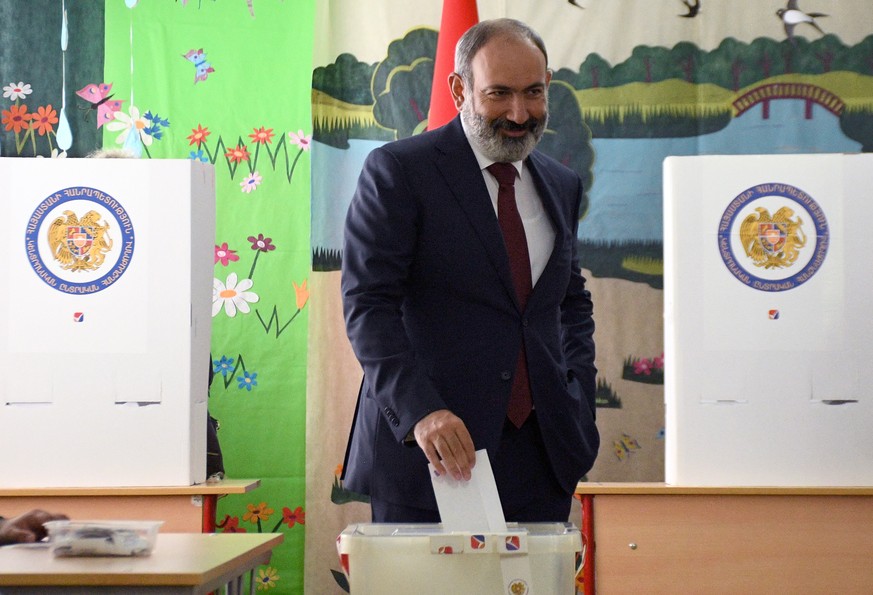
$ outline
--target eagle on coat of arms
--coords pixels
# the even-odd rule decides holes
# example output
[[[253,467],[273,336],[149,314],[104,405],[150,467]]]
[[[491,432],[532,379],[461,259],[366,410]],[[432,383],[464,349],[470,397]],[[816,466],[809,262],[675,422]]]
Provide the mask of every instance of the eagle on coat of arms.
[[[106,253],[112,249],[112,241],[108,234],[109,224],[105,222],[100,224],[101,215],[93,210],[87,212],[80,220],[73,211],[65,210],[62,217],[57,217],[50,225],[47,232],[47,238],[52,255],[64,270],[69,270],[74,272],[96,270],[104,263]]]
[[[758,266],[767,269],[788,267],[796,261],[807,240],[806,234],[802,230],[803,221],[799,216],[792,220],[795,211],[784,205],[772,216],[765,207],[756,207],[757,214],[749,214],[740,225],[740,239],[747,256]]]

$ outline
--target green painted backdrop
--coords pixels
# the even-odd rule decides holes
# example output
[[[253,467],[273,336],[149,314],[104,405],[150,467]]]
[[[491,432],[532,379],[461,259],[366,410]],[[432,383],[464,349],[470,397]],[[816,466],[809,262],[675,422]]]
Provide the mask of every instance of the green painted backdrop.
[[[306,0],[278,2],[247,2],[243,0],[190,0],[186,2],[129,2],[110,0],[105,5],[105,57],[104,80],[124,103],[103,137],[103,147],[141,148],[143,158],[189,158],[213,161],[216,170],[217,212],[212,360],[216,375],[210,391],[209,411],[221,422],[219,434],[229,478],[260,478],[262,487],[244,496],[229,496],[219,501],[220,531],[285,532],[285,543],[275,552],[270,564],[258,570],[259,588],[275,593],[302,593],[305,512],[304,507],[306,346],[309,261],[309,178],[310,96],[313,2]],[[201,80],[197,80],[197,62],[208,62],[213,72],[201,63]]]

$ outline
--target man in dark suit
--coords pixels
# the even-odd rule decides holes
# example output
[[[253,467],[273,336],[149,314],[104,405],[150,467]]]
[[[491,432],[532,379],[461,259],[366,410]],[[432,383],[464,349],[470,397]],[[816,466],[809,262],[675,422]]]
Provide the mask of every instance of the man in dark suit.
[[[374,149],[366,160],[346,220],[341,284],[347,333],[364,373],[344,465],[344,486],[370,496],[374,522],[437,522],[439,517],[426,463],[460,480],[470,479],[477,449],[487,449],[507,521],[567,521],[576,483],[592,466],[600,443],[595,423],[595,380],[592,303],[577,261],[577,229],[582,190],[580,176],[534,149],[548,125],[547,92],[551,75],[543,42],[528,26],[509,18],[474,25],[459,41],[449,85],[460,116],[439,129]]]

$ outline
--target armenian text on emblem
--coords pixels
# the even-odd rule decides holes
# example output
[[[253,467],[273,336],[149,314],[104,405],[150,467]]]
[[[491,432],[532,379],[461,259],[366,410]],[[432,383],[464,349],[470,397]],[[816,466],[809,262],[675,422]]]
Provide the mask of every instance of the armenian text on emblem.
[[[57,217],[50,225],[47,231],[47,238],[51,253],[62,269],[74,272],[96,270],[103,264],[107,253],[112,249],[112,241],[108,233],[110,226],[107,222],[100,223],[101,215],[91,209],[80,220],[73,211],[65,210],[62,217]]]
[[[114,285],[130,267],[135,251],[135,231],[130,215],[119,200],[99,189],[82,186],[72,186],[52,193],[37,204],[26,224],[24,241],[25,257],[36,275],[51,288],[66,294],[87,295],[97,293]]]
[[[830,228],[823,209],[812,196],[791,184],[779,183],[762,183],[744,190],[728,204],[718,223],[717,248],[722,261],[732,276],[750,288],[767,292],[789,291],[805,283],[819,271],[824,264],[830,242]]]
[[[807,239],[803,229],[803,220],[798,216],[793,220],[794,210],[784,205],[771,217],[768,209],[761,207],[755,208],[756,214],[747,215],[740,227],[740,237],[746,254],[756,266],[768,269],[790,267],[797,259]]]

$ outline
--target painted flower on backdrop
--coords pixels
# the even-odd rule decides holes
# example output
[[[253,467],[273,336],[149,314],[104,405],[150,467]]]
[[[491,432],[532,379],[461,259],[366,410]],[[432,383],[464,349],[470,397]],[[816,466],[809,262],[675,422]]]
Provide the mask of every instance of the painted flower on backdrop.
[[[262,178],[256,170],[248,176],[240,183],[241,191],[248,194],[255,190],[260,184],[262,180]]]
[[[260,254],[275,250],[276,246],[272,244],[272,238],[266,237],[261,232],[256,236],[248,236],[248,241],[252,244],[251,248],[256,251],[250,271],[249,278],[253,278],[254,273]]]
[[[23,130],[28,130],[29,126],[29,122],[33,114],[28,113],[28,109],[26,105],[12,105],[9,110],[2,110],[2,123],[5,127],[6,131],[12,131],[17,135]]]
[[[40,137],[39,145],[46,145],[49,152],[56,148],[52,138],[56,139],[55,126],[59,121],[57,110],[50,104],[43,106],[38,106],[35,111],[30,111],[27,105],[23,103],[33,91],[30,84],[22,82],[14,83],[3,86],[3,98],[13,102],[8,109],[0,110],[0,121],[7,132],[13,132],[15,151],[17,155],[21,156],[25,148],[29,144],[34,157],[42,150],[38,148],[38,137]]]
[[[258,250],[262,252],[268,252],[275,249],[277,247],[272,244],[272,238],[266,237],[260,233],[256,236],[250,236],[246,239],[252,244],[251,248],[254,250]]]
[[[107,129],[114,132],[121,131],[115,140],[115,144],[125,144],[131,134],[139,136],[139,140],[146,146],[150,146],[154,141],[153,136],[149,133],[151,122],[141,115],[139,110],[136,106],[131,105],[128,112],[121,111],[115,112],[115,118],[105,125]]]
[[[234,370],[234,359],[226,356],[223,354],[219,360],[213,360],[213,369],[214,373],[219,374],[225,377]]]
[[[222,266],[228,266],[230,262],[235,262],[239,260],[239,256],[237,255],[235,250],[229,249],[227,242],[223,242],[220,246],[216,245],[214,252],[214,264],[221,262]]]
[[[651,361],[647,359],[642,359],[634,362],[634,373],[644,375],[651,375],[652,371]]]
[[[11,83],[3,87],[3,97],[11,101],[22,100],[26,99],[26,96],[32,93],[31,85],[23,82],[18,82],[17,84]]]
[[[282,522],[286,524],[289,528],[293,528],[295,524],[305,525],[305,512],[300,505],[293,511],[288,507],[283,507],[283,518]]]
[[[633,362],[634,374],[648,376],[652,375],[654,373],[663,373],[664,367],[664,357],[662,353],[660,356],[657,356],[650,359],[646,358],[642,358]]]
[[[307,284],[308,280],[304,279],[302,285],[298,286],[296,281],[291,281],[295,291],[296,304],[298,311],[303,309],[307,302],[309,298],[310,294],[307,288]]]
[[[239,526],[240,521],[238,517],[232,517],[225,514],[225,518],[220,522],[216,524],[216,527],[222,529],[222,532],[227,533],[247,533],[246,529]]]
[[[237,376],[238,389],[245,389],[250,392],[257,384],[257,373],[248,371],[244,371],[242,376]]]
[[[263,144],[272,142],[272,137],[275,135],[272,128],[267,129],[264,127],[259,128],[254,128],[252,133],[248,135],[254,143]]]
[[[225,153],[225,157],[229,159],[230,162],[238,164],[243,161],[248,161],[250,157],[247,149],[244,144],[240,144],[230,149]]]
[[[192,150],[189,154],[189,159],[196,161],[199,161],[205,163],[209,161],[209,156],[205,155],[203,150],[199,148],[196,152]]]
[[[302,151],[308,151],[311,145],[312,135],[306,135],[303,130],[298,130],[298,133],[290,132],[288,134],[289,140],[294,144],[298,146]]]
[[[207,128],[202,127],[199,123],[196,129],[192,129],[192,134],[186,138],[190,141],[189,146],[196,144],[199,149],[200,145],[206,141],[206,139],[211,133]]]
[[[259,505],[249,504],[247,506],[248,511],[243,515],[243,520],[253,523],[269,520],[270,516],[274,513],[273,509],[268,507],[265,502],[261,502]]]
[[[67,157],[67,153],[68,152],[64,151],[59,152],[57,148],[53,148],[49,157],[54,159],[57,158],[65,158]],[[44,158],[44,156],[40,155],[35,156],[38,158]]]
[[[161,118],[157,113],[153,114],[148,110],[143,117],[150,124],[142,131],[157,140],[161,140],[163,135],[163,129],[170,127],[169,119]]]
[[[270,589],[276,586],[276,582],[281,579],[276,569],[272,567],[267,567],[266,569],[262,568],[258,570],[257,583],[257,591]]]
[[[41,137],[54,130],[53,125],[58,123],[58,119],[56,110],[50,104],[45,107],[41,106],[37,108],[37,112],[30,115],[30,127],[38,131]]]
[[[235,317],[238,311],[246,314],[250,312],[249,303],[258,302],[260,298],[256,293],[248,291],[254,285],[250,278],[239,281],[236,273],[230,273],[225,282],[215,278],[213,284],[212,316],[215,317],[222,308],[229,317]]]

